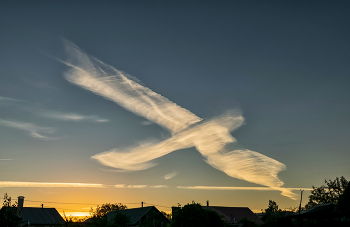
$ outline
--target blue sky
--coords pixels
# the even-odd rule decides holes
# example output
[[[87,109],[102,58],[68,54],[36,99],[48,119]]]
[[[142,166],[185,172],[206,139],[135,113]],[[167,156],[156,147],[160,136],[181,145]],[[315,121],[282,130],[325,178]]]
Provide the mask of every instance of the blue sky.
[[[65,201],[64,193],[69,195],[69,199],[79,203],[88,196],[93,204],[107,202],[139,202],[143,200],[169,207],[178,203],[184,204],[193,200],[203,203],[209,198],[212,205],[245,206],[258,210],[267,206],[269,199],[274,199],[282,207],[297,206],[298,202],[282,195],[280,191],[267,191],[204,189],[184,189],[190,186],[223,187],[263,187],[268,185],[235,177],[225,172],[247,162],[247,158],[237,158],[226,165],[210,163],[194,146],[179,149],[154,159],[155,166],[132,172],[126,165],[116,169],[91,157],[106,151],[116,151],[118,160],[120,152],[131,152],[142,144],[160,142],[174,137],[174,133],[156,120],[150,120],[138,112],[132,111],[107,97],[68,80],[72,68],[66,64],[72,58],[76,58],[72,46],[76,45],[84,56],[93,57],[125,74],[133,81],[187,110],[207,122],[231,111],[245,119],[243,124],[227,134],[237,140],[230,149],[256,152],[285,166],[286,170],[278,171],[278,178],[286,188],[308,188],[322,184],[324,180],[342,176],[350,178],[349,163],[349,89],[350,49],[349,4],[345,1],[305,1],[281,2],[277,1],[191,2],[104,2],[80,1],[68,2],[5,2],[0,10],[0,167],[0,182],[13,182],[11,187],[0,186],[0,193],[8,192],[13,197],[22,195],[33,200],[53,201],[52,194],[61,201]],[[14,182],[67,183],[102,184],[102,188],[78,187],[68,184],[66,188],[39,185],[32,187],[24,184],[16,186]],[[272,165],[259,166],[271,172]],[[85,62],[81,60],[70,63]]]

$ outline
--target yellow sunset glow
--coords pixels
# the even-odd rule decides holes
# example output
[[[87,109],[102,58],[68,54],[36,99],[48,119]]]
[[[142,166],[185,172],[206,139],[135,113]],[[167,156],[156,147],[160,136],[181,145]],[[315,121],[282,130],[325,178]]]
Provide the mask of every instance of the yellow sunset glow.
[[[71,216],[73,217],[77,217],[81,218],[89,216],[91,214],[88,212],[59,212],[62,217],[64,217],[64,215],[67,217]]]

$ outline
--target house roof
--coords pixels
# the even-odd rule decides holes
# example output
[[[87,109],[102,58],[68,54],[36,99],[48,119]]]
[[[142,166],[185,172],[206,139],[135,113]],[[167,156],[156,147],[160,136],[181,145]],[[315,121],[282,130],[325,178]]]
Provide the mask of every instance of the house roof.
[[[264,222],[247,207],[231,207],[211,206],[204,206],[201,208],[212,210],[218,212],[219,214],[224,216],[226,221],[230,223],[232,223],[237,222],[243,218],[247,218],[247,219],[252,221],[258,224],[263,224]]]
[[[335,205],[330,203],[326,203],[324,204],[318,204],[306,210],[300,212],[300,214],[304,214],[306,213],[313,212],[325,209],[329,208],[327,207],[329,206],[333,206]],[[296,215],[298,214],[297,212]]]
[[[130,219],[130,225],[134,225],[146,214],[151,210],[154,209],[162,215],[163,215],[156,207],[152,206],[148,206],[148,207],[135,208],[122,210],[112,211],[107,214],[107,218],[110,219],[118,212],[119,212],[129,217]]]
[[[62,218],[55,208],[41,208],[23,207],[22,210],[22,219],[27,222],[29,219],[30,224],[33,225],[37,224],[38,225],[54,225],[59,224],[61,225],[65,223],[64,219]]]

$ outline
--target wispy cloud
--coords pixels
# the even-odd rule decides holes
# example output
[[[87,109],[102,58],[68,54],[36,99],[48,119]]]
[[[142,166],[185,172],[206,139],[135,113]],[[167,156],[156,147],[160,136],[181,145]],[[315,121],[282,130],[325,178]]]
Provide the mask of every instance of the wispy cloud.
[[[201,119],[189,111],[181,107],[162,96],[143,86],[131,79],[131,77],[104,63],[95,58],[88,56],[84,53],[76,46],[69,41],[65,41],[66,46],[67,60],[65,63],[72,68],[64,74],[68,81],[82,87],[118,104],[124,108],[146,118],[151,121],[156,123],[174,132],[178,132],[192,124],[200,121]]]
[[[162,177],[166,180],[170,179],[177,175],[177,173],[175,170],[174,172],[167,174],[164,176]]]
[[[170,186],[162,185],[152,185],[154,186],[146,185],[130,185],[122,184],[118,184],[113,186],[116,188],[130,188],[128,189],[133,188],[137,189],[146,188],[166,188]]]
[[[228,112],[209,121],[204,121],[192,113],[140,84],[136,80],[112,67],[86,54],[73,44],[65,41],[66,49],[68,58],[65,64],[72,68],[64,74],[68,81],[114,102],[128,110],[168,129],[173,133],[172,137],[161,142],[156,141],[143,143],[139,146],[122,149],[115,149],[91,156],[104,165],[119,169],[132,170],[142,170],[157,165],[150,161],[176,150],[194,147],[205,157],[208,164],[229,176],[265,186],[281,191],[283,195],[293,198],[296,194],[292,193],[290,189],[282,188],[283,183],[277,176],[279,172],[286,169],[284,164],[257,152],[246,149],[229,149],[229,145],[235,143],[236,139],[229,133],[244,124],[244,119],[240,112]]]
[[[167,188],[170,186],[164,185],[157,185],[153,186],[149,186],[152,188]]]
[[[126,188],[146,188],[150,186],[147,185],[125,185]]]
[[[0,101],[14,101],[12,102],[22,101],[20,100],[11,98],[0,96]]]
[[[157,189],[160,188],[166,188],[170,186],[164,185],[128,185],[124,184],[110,185],[99,184],[85,183],[68,183],[46,182],[31,182],[9,181],[0,181],[0,188],[3,187],[30,187],[51,188],[62,188],[66,187],[83,188],[108,188],[112,187],[117,188],[136,189],[153,188]]]
[[[104,186],[103,184],[99,184],[81,183],[61,183],[41,182],[28,182],[8,181],[0,181],[0,187],[56,187],[69,187],[88,188],[103,188]]]
[[[250,191],[248,190],[257,191],[275,191],[277,190],[276,189],[268,187],[227,187],[221,186],[223,187],[217,186],[178,186],[176,187],[180,189],[184,189],[203,190],[235,190]],[[292,191],[297,190],[310,190],[308,191],[314,190],[311,188],[284,188]],[[279,190],[278,190],[277,191],[281,191]]]
[[[0,159],[0,161],[12,161],[14,159]]]
[[[88,116],[74,113],[65,113],[54,111],[46,111],[48,112],[43,112],[39,113],[39,115],[45,117],[59,120],[68,121],[80,121],[99,122],[107,122],[110,120],[102,118],[101,118],[97,116],[93,115]]]
[[[151,125],[153,123],[149,121],[142,121],[141,124],[147,126],[147,125]]]
[[[51,140],[56,139],[58,138],[49,137],[41,134],[52,134],[55,130],[54,128],[46,127],[41,127],[30,123],[10,121],[0,119],[0,125],[1,125],[12,128],[18,129],[29,132],[31,137],[32,137],[45,140]]]
[[[155,141],[148,141],[141,143],[136,146],[123,149],[115,149],[92,156],[92,158],[97,160],[106,166],[110,166],[115,168],[131,170],[141,170],[149,168],[157,164],[152,162],[152,160],[165,155],[176,150],[183,149],[195,146],[203,155],[210,154],[210,151],[205,151],[208,149],[217,154],[226,143],[235,141],[228,132],[227,128],[233,128],[237,127],[243,123],[243,117],[239,116],[233,116],[230,112],[214,119],[195,126],[178,133],[173,136],[172,137],[161,142]]]
[[[210,186],[179,186],[176,188],[182,189],[201,190],[233,190],[252,191],[280,191],[282,195],[290,198],[291,199],[296,200],[295,192],[294,194],[292,191],[297,191],[301,189],[301,190],[310,191],[314,189],[310,188],[293,188],[273,187],[228,187]]]

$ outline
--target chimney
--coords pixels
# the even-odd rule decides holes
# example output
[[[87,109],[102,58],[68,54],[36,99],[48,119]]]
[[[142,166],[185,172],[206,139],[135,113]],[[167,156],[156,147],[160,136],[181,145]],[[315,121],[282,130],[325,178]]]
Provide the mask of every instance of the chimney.
[[[209,207],[209,200],[207,200],[206,203],[207,203],[207,207]]]
[[[17,207],[20,219],[22,217],[22,213],[24,201],[24,198],[26,197],[22,196],[18,196],[18,202]]]

